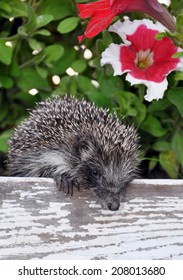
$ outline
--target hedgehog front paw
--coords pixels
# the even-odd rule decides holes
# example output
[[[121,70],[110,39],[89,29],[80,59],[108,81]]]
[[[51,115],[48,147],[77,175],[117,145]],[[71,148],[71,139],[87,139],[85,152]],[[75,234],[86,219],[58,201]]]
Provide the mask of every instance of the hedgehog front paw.
[[[77,180],[69,180],[69,179],[62,176],[62,177],[55,179],[56,184],[59,191],[63,190],[63,192],[67,195],[73,196],[73,192],[75,186],[79,192],[79,184]]]

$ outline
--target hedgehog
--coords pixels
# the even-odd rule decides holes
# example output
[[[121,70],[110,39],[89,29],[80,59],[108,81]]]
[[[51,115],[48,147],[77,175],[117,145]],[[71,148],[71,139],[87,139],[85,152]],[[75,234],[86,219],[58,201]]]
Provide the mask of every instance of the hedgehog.
[[[119,210],[121,197],[124,189],[137,175],[139,160],[139,138],[136,130],[133,125],[126,125],[118,118],[116,114],[109,113],[109,109],[100,108],[89,102],[83,99],[79,100],[73,97],[67,96],[63,97],[58,96],[52,99],[48,99],[37,104],[35,108],[30,113],[29,117],[21,123],[15,130],[9,141],[9,147],[7,164],[7,168],[9,176],[29,177],[50,177],[54,179],[59,189],[64,189],[65,193],[73,195],[73,189],[88,188],[94,192],[96,198],[110,210],[114,211]]]

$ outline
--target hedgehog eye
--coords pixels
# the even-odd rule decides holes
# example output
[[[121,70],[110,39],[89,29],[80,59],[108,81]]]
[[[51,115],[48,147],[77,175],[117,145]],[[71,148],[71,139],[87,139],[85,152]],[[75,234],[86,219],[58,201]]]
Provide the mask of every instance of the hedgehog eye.
[[[92,169],[92,176],[97,179],[100,177],[100,173],[98,169]]]

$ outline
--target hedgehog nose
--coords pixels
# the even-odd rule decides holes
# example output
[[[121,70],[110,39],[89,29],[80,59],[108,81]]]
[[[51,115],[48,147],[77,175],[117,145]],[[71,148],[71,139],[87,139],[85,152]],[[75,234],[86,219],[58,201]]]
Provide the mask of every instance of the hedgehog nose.
[[[117,211],[118,210],[120,206],[120,202],[118,201],[113,201],[113,202],[108,204],[108,209],[112,211]]]

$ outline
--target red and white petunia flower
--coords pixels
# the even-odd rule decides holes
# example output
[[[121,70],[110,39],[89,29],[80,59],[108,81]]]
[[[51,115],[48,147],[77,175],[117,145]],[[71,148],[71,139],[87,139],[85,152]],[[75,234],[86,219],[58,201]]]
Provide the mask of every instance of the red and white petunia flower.
[[[112,43],[102,54],[101,63],[102,66],[106,64],[111,64],[114,70],[114,75],[121,75],[127,72],[126,78],[132,85],[139,84],[143,84],[147,86],[147,93],[144,98],[148,101],[157,100],[163,97],[164,93],[167,88],[168,84],[166,77],[169,73],[175,70],[183,71],[183,58],[173,58],[172,56],[176,53],[183,50],[175,46],[173,42],[170,38],[166,37],[160,40],[156,40],[155,36],[160,32],[164,32],[165,28],[159,23],[154,23],[150,20],[144,19],[131,21],[127,18],[126,17],[123,23],[118,21],[108,29],[109,31],[117,33],[124,42],[120,45]]]
[[[99,0],[98,1],[85,4],[78,4],[79,17],[84,18],[90,18],[89,22],[87,26],[84,34],[78,37],[79,43],[85,38],[91,38],[95,36],[110,25],[115,16],[120,14],[137,11],[138,12],[143,12],[149,15],[157,20],[163,24],[168,29],[172,32],[175,32],[176,28],[175,22],[171,16],[163,6],[156,0]]]

